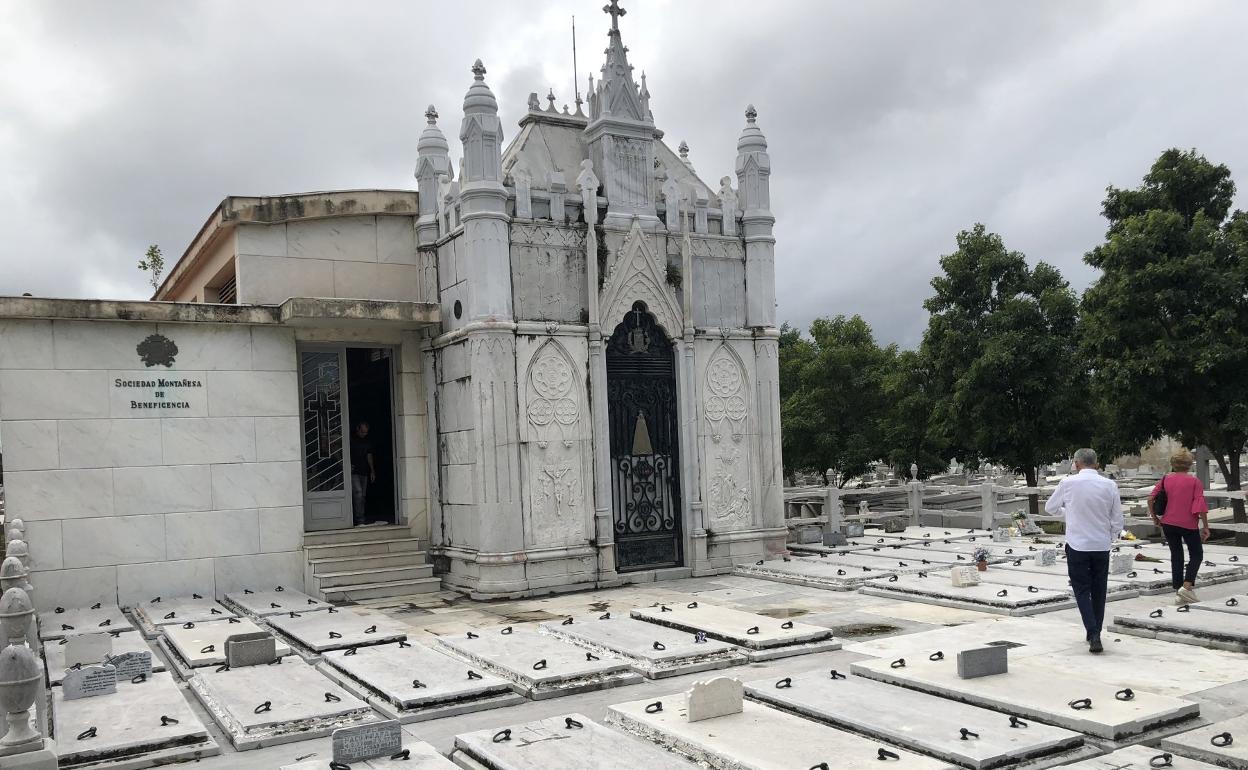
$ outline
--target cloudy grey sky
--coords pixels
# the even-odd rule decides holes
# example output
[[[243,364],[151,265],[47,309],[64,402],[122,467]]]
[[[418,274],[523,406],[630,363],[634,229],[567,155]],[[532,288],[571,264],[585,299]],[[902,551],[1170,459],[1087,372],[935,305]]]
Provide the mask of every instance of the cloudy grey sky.
[[[914,344],[927,321],[920,304],[956,232],[980,220],[1030,257],[1055,263],[1080,288],[1094,277],[1080,258],[1104,233],[1098,207],[1106,185],[1134,186],[1161,149],[1192,146],[1229,167],[1248,191],[1248,109],[1242,77],[1248,70],[1248,2],[1220,1],[1023,2],[928,0],[623,0],[629,14],[621,22],[633,65],[647,72],[655,118],[673,145],[686,138],[698,173],[712,181],[731,171],[745,104],[755,103],[772,150],[779,316],[804,326],[816,315],[861,313],[883,340]],[[437,104],[447,136],[456,134],[472,60],[484,59],[511,138],[529,92],[554,88],[561,104],[573,100],[569,18],[577,15],[581,76],[599,69],[608,21],[598,0],[516,0],[327,2],[11,0],[0,7],[0,293],[140,299],[148,292],[136,263],[150,242],[161,244],[171,265],[218,202],[227,194],[260,195],[343,188],[412,188],[415,147],[427,103]]]

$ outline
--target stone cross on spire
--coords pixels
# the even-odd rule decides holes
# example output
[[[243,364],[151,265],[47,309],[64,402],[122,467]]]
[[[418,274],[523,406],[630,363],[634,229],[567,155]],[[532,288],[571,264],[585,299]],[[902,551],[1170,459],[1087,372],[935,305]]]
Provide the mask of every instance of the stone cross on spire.
[[[612,18],[612,33],[618,34],[619,30],[618,23],[619,17],[627,14],[626,10],[619,5],[619,0],[611,0],[610,4],[603,7],[604,13],[608,13]]]

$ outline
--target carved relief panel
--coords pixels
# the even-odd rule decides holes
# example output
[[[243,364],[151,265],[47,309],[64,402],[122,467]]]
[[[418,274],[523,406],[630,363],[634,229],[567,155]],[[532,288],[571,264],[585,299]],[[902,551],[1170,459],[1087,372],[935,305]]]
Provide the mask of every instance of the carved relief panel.
[[[585,394],[586,342],[581,338],[521,337],[520,354],[530,353],[522,382],[521,404],[524,411],[521,426],[526,512],[525,540],[527,545],[537,547],[581,544],[589,540],[592,522],[592,480],[588,474],[591,464],[587,405]],[[577,357],[573,357],[565,343],[576,350]]]
[[[701,410],[704,417],[704,428],[702,432],[702,461],[705,469],[707,525],[711,532],[746,528],[752,524],[757,503],[754,487],[755,474],[753,445],[755,440],[751,427],[751,402],[746,369],[737,353],[726,341],[716,344],[707,360],[701,384]]]
[[[567,323],[584,323],[587,318],[587,295],[584,227],[563,227],[535,224],[513,224],[511,234],[511,262],[516,318],[520,320],[549,320]]]

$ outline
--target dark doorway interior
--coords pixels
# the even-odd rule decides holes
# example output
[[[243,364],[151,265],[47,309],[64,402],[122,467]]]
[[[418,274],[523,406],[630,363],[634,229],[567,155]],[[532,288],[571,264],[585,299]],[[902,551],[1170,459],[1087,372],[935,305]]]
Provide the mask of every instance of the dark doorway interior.
[[[347,366],[347,390],[351,440],[355,441],[356,429],[362,421],[369,424],[367,441],[372,450],[376,479],[368,484],[365,499],[365,514],[362,521],[357,519],[356,524],[397,523],[397,515],[394,458],[394,423],[392,389],[391,350],[384,348],[348,348],[346,352]]]

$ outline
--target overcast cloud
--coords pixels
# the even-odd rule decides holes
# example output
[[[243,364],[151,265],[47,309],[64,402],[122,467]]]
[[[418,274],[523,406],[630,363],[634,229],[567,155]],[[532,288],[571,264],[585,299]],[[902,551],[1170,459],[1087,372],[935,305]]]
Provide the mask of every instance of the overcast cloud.
[[[672,145],[686,139],[697,171],[711,184],[732,170],[745,104],[755,103],[772,152],[779,317],[804,326],[817,315],[862,314],[884,340],[914,345],[927,321],[921,303],[956,232],[980,220],[1029,258],[1055,263],[1078,289],[1095,277],[1080,259],[1104,234],[1098,210],[1106,185],[1133,186],[1167,146],[1192,147],[1232,169],[1242,187],[1237,206],[1248,207],[1248,107],[1243,78],[1248,69],[1248,2],[1056,2],[624,0],[623,34],[634,66],[647,72],[656,121]],[[484,59],[510,139],[530,93],[554,88],[560,104],[572,102],[570,16],[577,14],[580,78],[600,67],[608,22],[599,0],[426,2],[118,1],[9,0],[0,11],[0,294],[142,299],[150,293],[136,264],[149,243],[160,243],[171,266],[222,197],[352,188],[414,188],[415,145],[427,103],[435,103],[453,149],[473,59]]]

